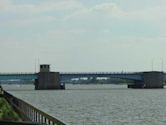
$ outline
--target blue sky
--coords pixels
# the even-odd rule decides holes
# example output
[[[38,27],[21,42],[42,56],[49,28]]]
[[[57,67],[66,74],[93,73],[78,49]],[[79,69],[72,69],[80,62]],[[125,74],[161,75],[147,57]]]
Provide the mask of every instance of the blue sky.
[[[161,60],[163,60],[165,65],[164,69],[166,70],[166,58],[165,54],[166,38],[166,0],[86,0],[0,0],[0,55],[1,59],[0,64],[0,72],[31,72],[35,71],[35,63],[47,63],[51,65],[53,71],[93,71],[143,71],[152,69],[152,60],[154,63],[154,70],[161,70]]]

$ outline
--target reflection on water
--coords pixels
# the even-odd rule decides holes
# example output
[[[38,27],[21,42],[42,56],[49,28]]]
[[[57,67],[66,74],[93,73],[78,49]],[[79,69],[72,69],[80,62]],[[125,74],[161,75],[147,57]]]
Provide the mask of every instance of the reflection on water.
[[[12,85],[10,86],[4,86],[7,90],[16,96],[23,99],[37,107],[63,121],[69,125],[165,125],[166,123],[166,89],[127,89],[127,85],[66,85],[67,90],[58,90],[46,91],[48,90],[40,91],[34,91],[34,86],[30,85],[26,85],[16,86]]]

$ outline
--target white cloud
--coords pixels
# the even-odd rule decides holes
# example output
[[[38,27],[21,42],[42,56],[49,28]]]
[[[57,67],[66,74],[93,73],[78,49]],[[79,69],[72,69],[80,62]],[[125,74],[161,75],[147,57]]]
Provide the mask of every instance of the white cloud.
[[[125,12],[121,10],[121,9],[117,4],[113,3],[102,3],[104,4],[100,4],[95,6],[88,10],[91,12],[99,12],[101,15],[101,13],[104,14],[110,14],[117,15],[121,15],[125,14]]]
[[[73,14],[66,16],[65,20],[70,19],[75,19],[80,18],[84,19],[91,18],[95,20],[99,17],[102,21],[105,17],[105,19],[109,19],[112,20],[112,18],[119,18],[123,21],[127,20],[128,21],[144,21],[156,23],[164,23],[165,25],[166,18],[166,14],[164,13],[166,10],[166,6],[163,5],[159,6],[149,6],[142,9],[143,8],[131,10],[127,10],[124,8],[122,9],[119,5],[115,3],[110,2],[108,3],[104,3],[93,6],[92,6],[89,8],[84,7],[82,10],[75,12],[73,12]]]
[[[126,12],[121,9],[116,3],[104,3],[100,4],[93,6],[89,8],[84,7],[84,8],[79,11],[75,12],[72,14],[66,17],[65,19],[78,18],[86,18],[88,15],[88,17],[101,16],[101,15],[107,17],[113,16],[116,17],[121,16],[125,16],[126,14]]]

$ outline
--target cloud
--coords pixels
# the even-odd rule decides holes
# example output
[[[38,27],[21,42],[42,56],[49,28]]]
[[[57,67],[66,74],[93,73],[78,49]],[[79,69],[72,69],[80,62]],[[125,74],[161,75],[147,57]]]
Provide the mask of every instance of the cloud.
[[[97,12],[105,14],[113,14],[114,16],[114,14],[118,15],[122,15],[125,14],[124,11],[121,10],[121,9],[117,4],[113,3],[102,3],[104,4],[100,4],[93,7],[88,10],[91,12]]]
[[[2,26],[7,26],[11,25],[16,26],[27,26],[39,23],[37,24],[42,24],[46,23],[47,24],[50,22],[57,21],[55,20],[60,20],[66,15],[68,15],[72,13],[77,10],[82,8],[82,4],[79,2],[75,0],[68,0],[58,1],[52,0],[42,1],[38,3],[32,3],[34,2],[28,3],[14,3],[14,1],[12,0],[0,0],[0,11],[1,19],[0,21]]]
[[[37,14],[47,12],[62,11],[62,10],[65,11],[69,11],[71,9],[76,9],[81,7],[81,4],[75,0],[65,0],[61,1],[49,0],[36,4],[30,3],[32,4],[17,4],[15,3],[11,0],[1,0],[0,3],[0,8],[1,6],[0,12],[12,13],[19,14],[27,14],[25,13],[33,14]]]
[[[166,19],[166,14],[164,13],[166,10],[166,6],[163,5],[159,6],[160,5],[153,6],[149,6],[142,8],[133,9],[131,10],[125,9],[125,7],[124,6],[122,10],[122,7],[116,3],[110,2],[106,3],[102,3],[89,7],[90,8],[85,7],[79,11],[73,13],[73,14],[66,16],[65,20],[70,19],[75,19],[80,18],[84,19],[89,18],[93,18],[95,21],[99,16],[99,20],[103,20],[104,19],[109,20],[107,19],[112,20],[113,18],[117,18],[122,20],[123,22],[124,20],[131,21],[143,21],[165,23]]]
[[[115,17],[122,16],[126,15],[126,12],[121,9],[116,3],[101,3],[103,4],[98,4],[89,8],[84,7],[84,8],[77,12],[75,12],[72,14],[66,17],[65,19],[78,18],[83,18],[85,17],[86,19],[87,15],[89,17],[93,17],[94,19],[94,16],[103,16],[107,17],[106,16],[108,17],[113,16]]]

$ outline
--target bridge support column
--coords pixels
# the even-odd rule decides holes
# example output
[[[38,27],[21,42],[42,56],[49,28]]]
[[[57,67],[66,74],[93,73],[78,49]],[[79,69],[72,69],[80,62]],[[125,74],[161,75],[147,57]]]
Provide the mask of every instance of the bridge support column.
[[[134,81],[134,84],[130,85],[128,85],[128,88],[144,88],[144,83],[141,81]]]
[[[60,82],[60,77],[59,72],[42,72],[38,73],[38,78],[35,82],[35,89],[38,90],[42,90],[57,89],[64,89],[64,85],[62,86]]]
[[[151,71],[153,72],[143,72],[142,76],[143,80],[144,81],[135,81],[134,84],[130,85],[128,85],[128,88],[162,88],[164,87],[164,83],[163,72]]]
[[[40,68],[40,72],[36,75],[38,75],[38,79],[35,80],[35,89],[38,90],[42,90],[57,89],[65,89],[65,85],[61,83],[60,82],[60,76],[59,72],[51,72],[50,73],[49,68],[50,70],[49,65],[41,65]]]
[[[163,72],[160,72],[155,71],[151,72],[144,72],[143,75],[143,81],[145,85],[144,89],[145,88],[163,88],[164,87],[164,83]]]

